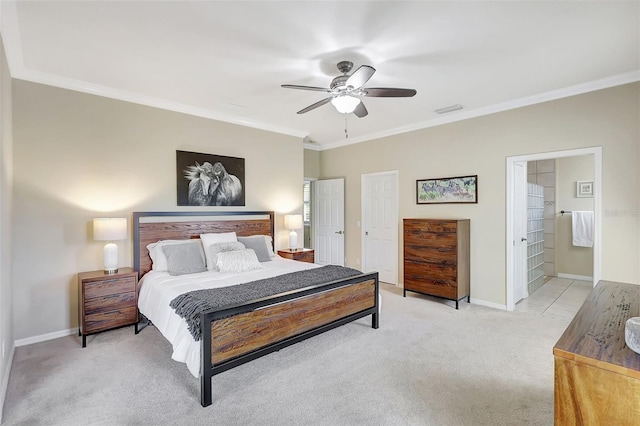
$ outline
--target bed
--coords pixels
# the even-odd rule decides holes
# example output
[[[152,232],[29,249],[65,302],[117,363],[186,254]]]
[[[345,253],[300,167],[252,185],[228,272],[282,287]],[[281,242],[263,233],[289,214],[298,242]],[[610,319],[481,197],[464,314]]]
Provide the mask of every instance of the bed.
[[[139,310],[172,344],[174,349],[173,358],[186,363],[192,375],[200,378],[200,397],[203,408],[212,404],[212,377],[252,360],[371,314],[372,328],[377,329],[379,325],[379,285],[377,273],[361,274],[312,285],[300,282],[299,288],[204,311],[199,318],[199,341],[189,334],[190,326],[166,303],[176,295],[202,288],[225,287],[227,291],[237,284],[251,285],[262,279],[290,272],[306,271],[319,266],[281,258],[274,254],[274,211],[222,211],[210,212],[134,212],[133,217],[134,245],[134,267],[140,278]],[[267,236],[267,241],[271,241],[271,260],[263,263],[264,267],[257,271],[243,272],[238,274],[206,271],[175,277],[163,272],[153,271],[151,258],[147,246],[161,240],[184,240],[197,239],[202,234],[217,234],[234,233],[239,237]]]

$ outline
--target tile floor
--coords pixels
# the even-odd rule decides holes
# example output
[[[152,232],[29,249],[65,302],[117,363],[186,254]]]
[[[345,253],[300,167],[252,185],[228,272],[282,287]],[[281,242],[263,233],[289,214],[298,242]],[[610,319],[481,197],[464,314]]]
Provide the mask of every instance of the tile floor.
[[[551,277],[551,279],[535,292],[526,299],[522,300],[516,304],[515,311],[524,312],[537,313],[544,316],[571,321],[592,289],[592,282],[555,277]]]

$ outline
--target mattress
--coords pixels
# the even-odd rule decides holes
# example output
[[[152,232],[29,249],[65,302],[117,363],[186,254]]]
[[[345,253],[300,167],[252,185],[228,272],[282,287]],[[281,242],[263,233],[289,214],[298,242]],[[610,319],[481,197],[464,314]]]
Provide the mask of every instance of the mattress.
[[[276,256],[270,261],[262,262],[263,269],[255,270],[241,273],[225,273],[208,271],[199,273],[176,276],[172,276],[167,272],[150,271],[141,279],[138,303],[139,311],[152,322],[161,333],[173,346],[172,359],[186,364],[189,371],[195,378],[200,376],[200,342],[195,341],[188,329],[186,321],[176,313],[169,305],[174,298],[181,294],[196,290],[231,286],[293,272],[320,267],[320,265],[286,259]]]

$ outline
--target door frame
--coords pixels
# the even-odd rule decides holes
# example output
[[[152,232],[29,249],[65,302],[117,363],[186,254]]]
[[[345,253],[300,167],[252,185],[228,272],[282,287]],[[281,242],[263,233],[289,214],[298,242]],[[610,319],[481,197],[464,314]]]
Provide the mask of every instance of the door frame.
[[[361,264],[364,268],[366,258],[365,233],[363,220],[365,216],[365,198],[364,183],[365,177],[371,176],[392,175],[395,177],[395,201],[394,210],[396,221],[393,237],[395,249],[393,255],[393,259],[395,279],[393,284],[397,286],[400,284],[398,278],[399,269],[398,265],[399,235],[399,170],[393,170],[391,171],[387,171],[361,174],[361,224],[360,228],[361,238]]]
[[[528,200],[528,184],[527,186],[528,166],[527,161],[514,161],[512,169],[514,172],[513,179],[513,201],[510,205],[513,207],[512,220],[512,229],[514,236],[512,245],[513,253],[513,262],[508,264],[514,264],[513,287],[513,297],[514,303],[529,296],[527,279],[528,275],[527,254],[527,247],[526,238],[528,238],[527,220]],[[521,235],[514,235],[518,225],[515,219],[515,212],[519,210],[516,207],[519,199],[523,203],[520,207],[522,216],[519,219],[521,227]],[[515,171],[522,164],[523,172],[522,182],[516,182]],[[519,185],[522,192],[522,197],[515,197]],[[526,239],[519,241],[518,237]],[[517,274],[518,270],[516,265],[521,268]],[[517,261],[522,263],[517,265]]]
[[[506,278],[506,307],[508,311],[513,311],[515,307],[514,292],[514,280],[515,272],[513,242],[515,237],[513,228],[514,192],[515,188],[513,170],[515,162],[522,161],[534,161],[588,155],[593,155],[594,165],[594,234],[593,257],[593,287],[601,279],[602,215],[602,146],[595,147],[575,149],[507,157],[506,166],[507,185],[506,192]]]

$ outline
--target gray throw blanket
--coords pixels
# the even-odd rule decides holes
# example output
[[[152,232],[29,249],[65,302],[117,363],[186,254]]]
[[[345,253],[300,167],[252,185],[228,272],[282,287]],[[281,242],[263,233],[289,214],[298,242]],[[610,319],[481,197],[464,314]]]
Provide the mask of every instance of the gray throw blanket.
[[[319,268],[295,272],[242,284],[219,288],[192,291],[181,295],[172,300],[170,305],[180,316],[186,320],[190,332],[196,341],[200,341],[201,331],[201,312],[214,309],[218,310],[281,293],[355,276],[363,273],[351,268],[332,265],[327,265]]]

